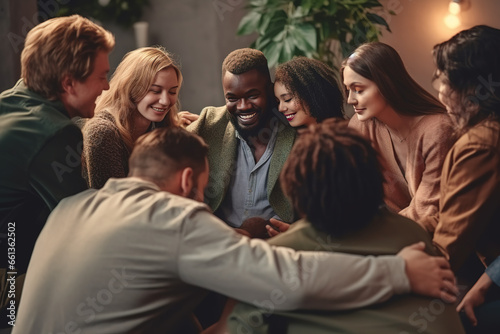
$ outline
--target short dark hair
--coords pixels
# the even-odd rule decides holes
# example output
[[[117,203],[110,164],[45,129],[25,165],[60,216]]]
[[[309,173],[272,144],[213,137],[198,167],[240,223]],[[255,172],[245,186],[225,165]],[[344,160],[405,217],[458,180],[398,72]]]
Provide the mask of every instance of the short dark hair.
[[[334,70],[321,61],[304,57],[296,57],[291,60],[279,65],[276,70],[275,77],[275,83],[279,82],[283,84],[292,96],[296,97],[304,109],[308,110],[311,116],[319,122],[332,117],[344,118],[344,114],[343,110],[344,102],[343,94],[339,86],[337,75]]]
[[[500,30],[484,25],[478,25],[458,33],[448,40],[433,47],[433,55],[437,70],[444,75],[443,79],[457,96],[459,102],[455,107],[454,113],[458,114],[460,119],[459,126],[466,128],[474,125],[488,117],[500,121],[500,90],[489,84],[491,82],[500,82],[500,58],[498,54],[500,47]]]
[[[383,177],[380,170],[376,152],[372,147],[369,141],[361,136],[356,130],[347,126],[347,121],[332,118],[320,123],[311,125],[301,133],[289,155],[280,176],[281,186],[299,215],[306,218],[318,229],[335,236],[339,236],[358,230],[370,222],[383,202]]]
[[[271,80],[268,64],[267,60],[264,54],[260,51],[255,49],[249,48],[242,48],[233,51],[227,55],[223,62],[222,67],[222,75],[224,76],[225,72],[227,71],[233,74],[238,75],[242,74],[254,69],[265,75]]]
[[[130,157],[129,162],[130,176],[144,176],[161,183],[180,170],[187,167],[191,167],[195,178],[206,169],[205,163],[208,152],[208,145],[197,135],[189,132],[182,128],[176,127],[168,127],[166,128],[158,128],[141,136],[136,142]]]
[[[408,73],[400,56],[394,48],[384,43],[378,42],[371,42],[359,46],[348,58],[343,61],[341,69],[341,75],[343,76],[344,69],[347,65],[356,73],[375,83],[381,94],[388,103],[397,113],[405,115],[414,116],[442,113],[446,112],[444,105],[435,97],[419,85]]]

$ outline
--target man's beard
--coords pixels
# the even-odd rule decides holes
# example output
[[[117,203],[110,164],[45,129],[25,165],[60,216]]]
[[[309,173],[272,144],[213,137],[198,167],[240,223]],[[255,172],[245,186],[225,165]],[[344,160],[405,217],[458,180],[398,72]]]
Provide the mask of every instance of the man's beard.
[[[234,126],[236,130],[240,136],[247,140],[254,137],[258,137],[261,132],[266,129],[268,122],[271,118],[272,114],[271,110],[264,111],[260,111],[259,120],[256,125],[249,129],[241,127],[236,116],[228,112],[230,121]]]
[[[195,183],[192,188],[190,192],[186,197],[189,199],[204,203],[203,202],[203,198],[199,198],[198,193],[198,182],[196,181],[194,181]],[[194,175],[193,178],[196,176],[197,178],[197,175]],[[203,194],[203,192],[200,193]]]

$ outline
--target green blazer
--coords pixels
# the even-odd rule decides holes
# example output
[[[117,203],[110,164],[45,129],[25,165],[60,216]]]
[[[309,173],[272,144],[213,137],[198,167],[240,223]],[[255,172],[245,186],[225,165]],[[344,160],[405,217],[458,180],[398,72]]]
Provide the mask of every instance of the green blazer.
[[[227,110],[224,105],[223,107],[207,107],[203,109],[198,120],[187,127],[188,130],[201,136],[209,146],[208,160],[210,169],[209,182],[205,191],[205,200],[214,212],[218,209],[226,194],[233,170],[234,171],[238,145],[238,141],[235,128],[229,119]],[[292,206],[283,193],[279,181],[279,176],[282,168],[294,143],[296,132],[293,128],[278,121],[279,125],[278,134],[268,173],[267,190],[267,194],[270,204],[277,215],[287,222],[292,222],[294,217]]]

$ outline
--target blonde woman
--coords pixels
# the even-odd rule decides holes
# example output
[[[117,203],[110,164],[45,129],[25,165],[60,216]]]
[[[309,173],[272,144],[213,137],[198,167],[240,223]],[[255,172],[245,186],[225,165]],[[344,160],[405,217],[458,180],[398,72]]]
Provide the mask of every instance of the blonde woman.
[[[97,103],[95,116],[87,122],[83,128],[84,139],[83,162],[83,175],[90,187],[100,189],[110,177],[125,177],[128,173],[128,160],[135,141],[141,135],[158,127],[179,126],[178,117],[179,106],[178,95],[182,82],[182,74],[169,53],[161,47],[145,47],[129,52],[118,66],[110,81],[110,89],[100,96]]]

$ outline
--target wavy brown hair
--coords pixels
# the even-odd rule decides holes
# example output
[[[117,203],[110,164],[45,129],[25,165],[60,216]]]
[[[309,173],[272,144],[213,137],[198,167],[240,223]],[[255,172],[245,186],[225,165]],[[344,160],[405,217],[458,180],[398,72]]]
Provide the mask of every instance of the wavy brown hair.
[[[383,177],[380,171],[377,155],[369,141],[364,138],[355,130],[347,126],[347,121],[332,118],[310,126],[301,133],[289,155],[280,176],[281,185],[285,193],[290,199],[294,208],[301,217],[305,217],[317,228],[335,236],[340,236],[357,230],[369,223],[383,202]]]
[[[113,35],[103,28],[87,19],[77,15],[66,17],[59,17],[48,20],[36,26],[27,34],[24,48],[21,55],[21,76],[29,89],[50,100],[57,100],[63,91],[62,84],[62,79],[68,75],[80,82],[84,82],[94,69],[95,58],[100,51],[109,52],[113,49],[115,42]]]
[[[434,46],[433,55],[437,69],[435,79],[439,76],[451,89],[455,94],[453,106],[454,115],[458,115],[458,125],[463,131],[486,119],[493,119],[500,122],[500,91],[498,87],[500,82],[500,58],[498,54],[500,47],[500,30],[484,25],[480,25],[469,29],[461,31],[447,41]]]

